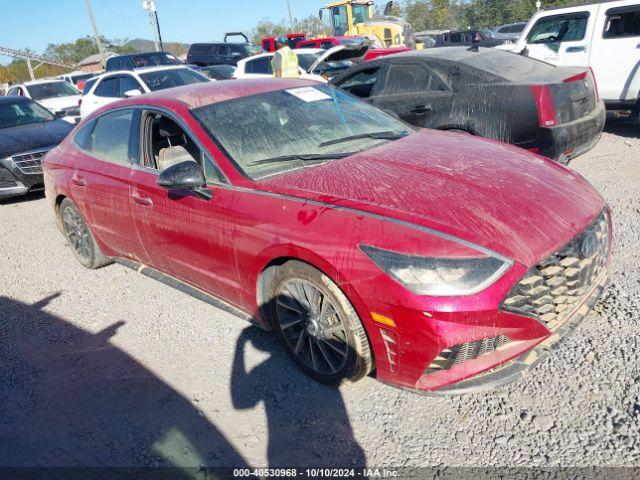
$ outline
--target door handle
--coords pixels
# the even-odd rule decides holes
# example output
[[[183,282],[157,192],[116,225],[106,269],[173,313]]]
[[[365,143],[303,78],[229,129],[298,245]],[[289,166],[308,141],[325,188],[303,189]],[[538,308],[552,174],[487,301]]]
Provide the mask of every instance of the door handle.
[[[567,47],[565,51],[567,53],[575,53],[586,52],[587,50],[586,46],[575,46],[571,47]]]
[[[77,186],[82,187],[86,186],[87,184],[86,180],[83,177],[79,176],[73,176],[71,180],[73,184]]]
[[[410,111],[413,113],[419,114],[423,114],[431,111],[434,109],[429,105],[417,105]]]
[[[152,206],[153,202],[151,198],[147,197],[142,197],[136,194],[133,194],[132,197],[135,203],[142,206]]]

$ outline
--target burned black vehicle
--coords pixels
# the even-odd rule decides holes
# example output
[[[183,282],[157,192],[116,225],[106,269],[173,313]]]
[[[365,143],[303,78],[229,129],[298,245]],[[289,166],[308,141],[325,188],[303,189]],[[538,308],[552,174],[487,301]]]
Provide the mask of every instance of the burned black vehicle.
[[[42,159],[47,152],[59,144],[74,127],[67,122],[59,119],[39,104],[25,97],[10,96],[0,98],[0,200],[26,194],[31,190],[43,189]]]
[[[395,113],[406,122],[421,127],[459,131],[513,144],[566,164],[572,159],[592,148],[599,139],[605,123],[605,108],[598,96],[596,84],[591,71],[585,68],[559,68],[540,61],[496,49],[453,47],[409,52],[387,56],[355,66],[335,77],[331,83],[381,108]]]

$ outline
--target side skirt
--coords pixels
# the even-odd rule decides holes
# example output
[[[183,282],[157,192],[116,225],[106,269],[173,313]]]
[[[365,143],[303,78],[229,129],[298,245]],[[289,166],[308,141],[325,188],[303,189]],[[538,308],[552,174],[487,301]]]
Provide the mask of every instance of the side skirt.
[[[122,258],[113,258],[114,262],[137,271],[142,274],[167,285],[195,298],[244,320],[251,322],[264,329],[264,326],[251,315],[240,309],[217,297],[203,291],[180,280],[157,270],[153,268],[131,260]]]

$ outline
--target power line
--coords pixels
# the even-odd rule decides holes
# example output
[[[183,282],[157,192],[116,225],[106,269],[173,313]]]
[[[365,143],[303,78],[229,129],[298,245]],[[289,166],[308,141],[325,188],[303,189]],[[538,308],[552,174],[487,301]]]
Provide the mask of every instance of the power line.
[[[35,76],[34,72],[40,65],[47,64],[71,69],[75,69],[78,65],[56,60],[42,55],[39,55],[26,51],[13,49],[0,46],[0,55],[4,55],[9,57],[26,60],[31,80],[35,80]],[[32,67],[32,61],[41,62],[34,67]]]

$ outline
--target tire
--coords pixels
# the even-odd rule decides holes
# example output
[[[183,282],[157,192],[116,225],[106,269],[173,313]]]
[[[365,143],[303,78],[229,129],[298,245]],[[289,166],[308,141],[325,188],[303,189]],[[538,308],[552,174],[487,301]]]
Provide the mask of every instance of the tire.
[[[281,266],[275,273],[269,286],[269,312],[274,329],[285,350],[304,373],[319,382],[331,385],[338,385],[345,380],[355,382],[371,372],[373,362],[371,350],[365,330],[352,305],[336,284],[324,274],[308,264],[298,261],[289,261]]]
[[[111,263],[111,260],[103,255],[83,217],[73,202],[66,197],[60,205],[59,214],[63,232],[74,255],[81,265],[87,268],[96,269]]]

